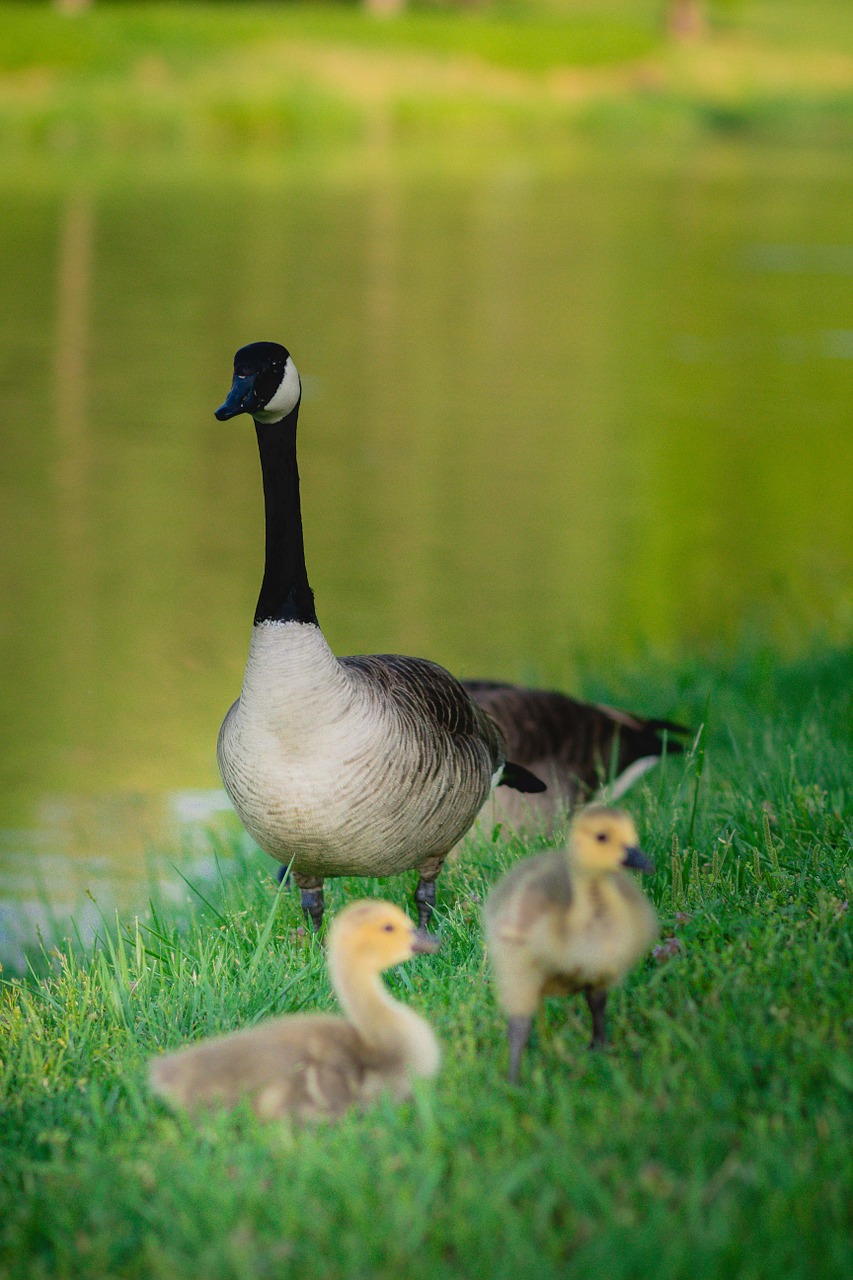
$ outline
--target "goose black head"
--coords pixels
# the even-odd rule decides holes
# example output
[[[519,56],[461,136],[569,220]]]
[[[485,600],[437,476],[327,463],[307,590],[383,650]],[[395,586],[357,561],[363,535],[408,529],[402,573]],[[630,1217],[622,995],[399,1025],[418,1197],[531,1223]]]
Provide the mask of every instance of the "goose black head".
[[[298,406],[301,395],[301,382],[289,352],[283,345],[271,342],[255,342],[240,348],[234,358],[234,374],[231,388],[225,401],[215,412],[215,417],[222,422],[244,412],[250,413],[257,422],[274,423],[286,417]]]

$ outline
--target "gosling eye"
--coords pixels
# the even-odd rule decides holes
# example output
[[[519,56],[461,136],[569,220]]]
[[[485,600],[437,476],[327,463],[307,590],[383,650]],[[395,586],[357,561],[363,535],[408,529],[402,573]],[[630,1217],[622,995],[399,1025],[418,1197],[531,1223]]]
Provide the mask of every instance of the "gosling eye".
[[[606,842],[608,838],[607,834],[604,832],[597,832],[596,837],[597,841],[602,842]]]
[[[392,923],[388,923],[383,926],[383,930],[387,932],[395,932],[395,927]]]

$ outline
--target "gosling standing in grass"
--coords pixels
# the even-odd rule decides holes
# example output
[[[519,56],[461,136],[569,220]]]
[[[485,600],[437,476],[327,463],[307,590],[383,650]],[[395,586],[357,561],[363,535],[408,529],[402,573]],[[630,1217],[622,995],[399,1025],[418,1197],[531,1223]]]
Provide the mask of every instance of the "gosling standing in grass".
[[[394,904],[364,899],[345,908],[331,926],[328,948],[330,979],[346,1018],[317,1014],[281,1016],[232,1034],[200,1043],[154,1061],[150,1070],[151,1087],[170,1103],[191,1109],[209,1106],[233,1107],[246,1098],[262,1120],[288,1116],[301,1120],[338,1117],[351,1108],[368,1106],[385,1093],[396,1101],[409,1095],[413,1078],[435,1076],[440,1066],[440,1049],[427,1021],[391,997],[378,975],[385,970],[410,959],[416,953],[437,951],[438,941],[422,931]]]
[[[507,1013],[511,1080],[516,1082],[533,1015],[544,995],[584,992],[593,1019],[592,1048],[606,1043],[606,991],[647,951],[658,933],[656,913],[636,883],[622,868],[629,867],[653,873],[653,864],[641,851],[634,822],[623,810],[593,804],[582,811],[572,823],[566,848],[523,860],[509,871],[489,894],[484,907],[484,922],[499,1003]]]

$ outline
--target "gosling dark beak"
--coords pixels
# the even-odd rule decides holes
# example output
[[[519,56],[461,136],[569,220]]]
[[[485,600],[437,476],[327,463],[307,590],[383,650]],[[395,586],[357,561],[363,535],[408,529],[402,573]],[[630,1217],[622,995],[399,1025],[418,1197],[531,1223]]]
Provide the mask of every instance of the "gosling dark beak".
[[[622,865],[628,867],[654,875],[655,869],[654,864],[643,852],[638,846],[631,846],[626,848],[625,854]]]
[[[225,421],[244,412],[250,412],[259,407],[256,399],[255,388],[257,373],[252,373],[241,377],[235,373],[231,388],[225,401],[215,412],[215,417],[220,421]]]
[[[411,944],[413,952],[417,954],[431,954],[437,952],[440,946],[440,939],[419,928],[413,932]]]

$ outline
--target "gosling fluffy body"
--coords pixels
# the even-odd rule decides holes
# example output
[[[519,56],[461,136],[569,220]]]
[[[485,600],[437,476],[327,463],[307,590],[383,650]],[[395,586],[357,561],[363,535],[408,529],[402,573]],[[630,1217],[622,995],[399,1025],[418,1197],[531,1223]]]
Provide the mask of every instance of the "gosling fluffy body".
[[[345,1015],[285,1015],[232,1034],[210,1039],[153,1061],[150,1070],[151,1088],[171,1104],[192,1110],[215,1106],[231,1109],[246,1098],[260,1119],[291,1117],[298,1121],[337,1117],[354,1107],[367,1107],[385,1093],[396,1101],[409,1095],[414,1077],[434,1077],[440,1066],[440,1049],[432,1029],[423,1018],[391,997],[378,975],[386,969],[410,959],[415,953],[436,951],[438,942],[417,928],[399,908],[388,902],[364,900],[349,905],[336,918],[329,933],[329,968],[332,984]]]
[[[606,993],[648,949],[657,935],[657,919],[653,907],[624,867],[653,871],[653,866],[640,850],[634,821],[622,810],[592,804],[574,819],[566,848],[525,859],[510,870],[489,894],[484,909],[484,922],[498,1001],[509,1017],[510,1079],[517,1079],[520,1062],[535,1011],[544,995],[584,992],[593,1020],[593,1047],[606,1042]]]

